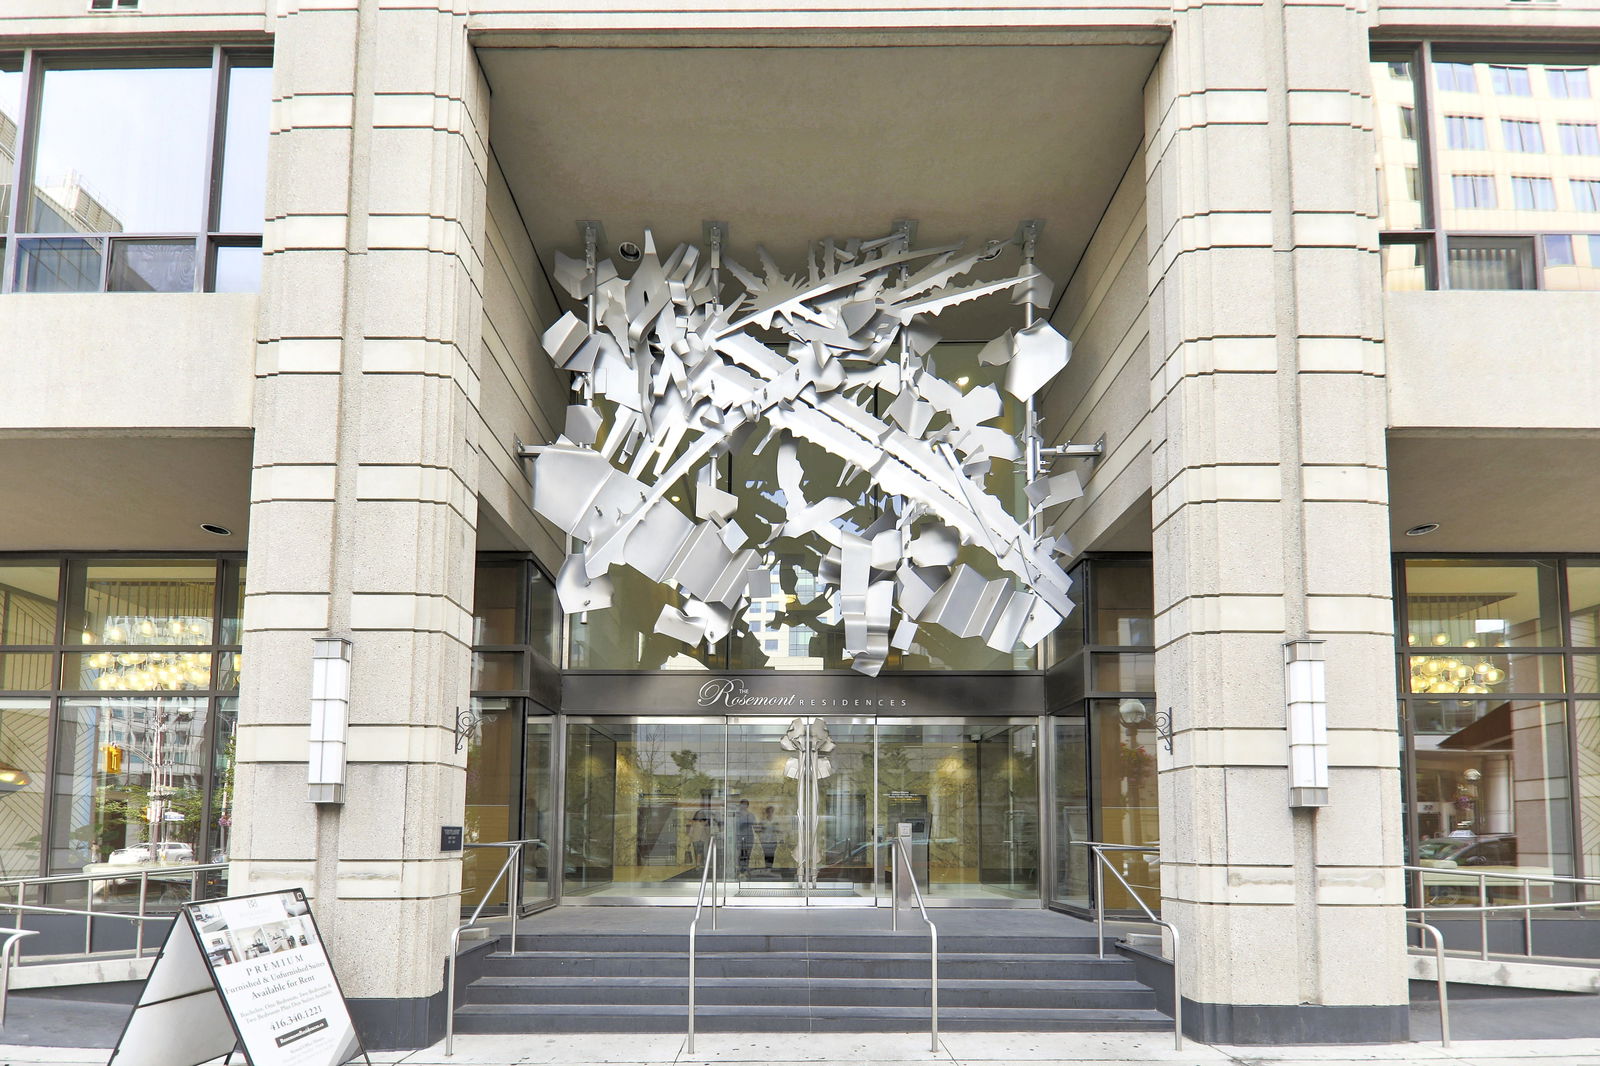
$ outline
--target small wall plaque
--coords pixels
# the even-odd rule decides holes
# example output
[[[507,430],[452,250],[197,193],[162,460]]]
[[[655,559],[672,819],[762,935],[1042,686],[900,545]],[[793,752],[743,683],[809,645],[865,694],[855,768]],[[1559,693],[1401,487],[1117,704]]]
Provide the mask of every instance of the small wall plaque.
[[[457,852],[463,850],[463,826],[442,826],[441,831],[441,851],[448,852]]]

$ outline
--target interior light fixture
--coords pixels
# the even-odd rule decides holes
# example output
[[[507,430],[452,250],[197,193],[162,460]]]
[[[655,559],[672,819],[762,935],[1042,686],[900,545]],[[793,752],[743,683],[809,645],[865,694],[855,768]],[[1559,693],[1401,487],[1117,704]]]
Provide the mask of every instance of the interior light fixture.
[[[1414,537],[1419,536],[1423,536],[1434,532],[1440,528],[1439,523],[1424,523],[1411,527],[1405,531],[1405,535]]]
[[[28,786],[31,782],[31,777],[24,770],[4,763],[0,763],[0,795],[4,795],[14,793]]]
[[[232,536],[232,530],[226,527],[213,523],[201,523],[200,528],[204,531],[217,536]]]

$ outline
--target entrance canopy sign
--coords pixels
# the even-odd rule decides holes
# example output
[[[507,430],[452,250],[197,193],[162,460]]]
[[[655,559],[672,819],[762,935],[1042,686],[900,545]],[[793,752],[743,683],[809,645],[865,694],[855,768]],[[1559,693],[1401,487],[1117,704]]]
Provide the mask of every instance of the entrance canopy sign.
[[[241,1049],[249,1066],[338,1066],[365,1055],[303,891],[294,889],[183,904],[107,1066],[198,1066]]]

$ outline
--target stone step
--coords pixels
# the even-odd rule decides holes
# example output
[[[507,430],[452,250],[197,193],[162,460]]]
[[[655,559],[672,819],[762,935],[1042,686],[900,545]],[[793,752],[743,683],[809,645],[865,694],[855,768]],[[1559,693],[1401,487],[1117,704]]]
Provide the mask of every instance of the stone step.
[[[686,1008],[680,1005],[637,1004],[589,1005],[472,1004],[458,1008],[456,1028],[458,1033],[605,1032],[682,1032],[686,1025]],[[831,1006],[749,1007],[710,1004],[696,1007],[696,1027],[700,1032],[887,1032],[926,1033],[930,1015],[926,1007]],[[1172,1020],[1152,1009],[1111,1009],[948,1007],[940,1006],[940,1029],[948,1031],[1020,1031],[1024,1032],[1167,1031]]]
[[[925,1007],[928,1000],[927,981],[860,979],[769,978],[758,980],[714,977],[697,979],[696,1001],[706,1005],[755,1006],[854,1006]],[[463,998],[464,1004],[576,1004],[596,1006],[626,1004],[687,1004],[687,979],[680,977],[589,978],[549,977],[484,977],[470,984]],[[1154,1007],[1154,993],[1134,980],[949,980],[940,978],[940,1006],[1093,1009],[1148,1009]]]
[[[699,976],[753,979],[777,978],[926,980],[930,970],[927,952],[840,951],[823,953],[796,951],[709,952],[696,958]],[[485,962],[486,975],[536,977],[687,977],[688,963],[686,953],[641,951],[598,953],[591,951],[550,951],[515,955],[492,953]],[[1129,979],[1134,971],[1130,961],[1120,958],[1100,959],[1088,954],[947,954],[941,950],[938,967],[943,978],[1028,980]]]
[[[869,947],[875,950],[925,951],[929,936],[920,922],[903,922],[903,932],[884,930],[844,935],[752,934],[711,930],[704,918],[696,936],[700,953],[723,951],[857,951]],[[581,951],[595,953],[630,951],[687,952],[688,938],[686,932],[669,934],[519,934],[517,940],[520,951]],[[1095,938],[1087,936],[1042,937],[945,935],[940,938],[940,955],[972,953],[991,954],[1076,954],[1096,952]],[[509,935],[499,939],[501,951],[509,944]],[[895,948],[895,942],[907,945]]]

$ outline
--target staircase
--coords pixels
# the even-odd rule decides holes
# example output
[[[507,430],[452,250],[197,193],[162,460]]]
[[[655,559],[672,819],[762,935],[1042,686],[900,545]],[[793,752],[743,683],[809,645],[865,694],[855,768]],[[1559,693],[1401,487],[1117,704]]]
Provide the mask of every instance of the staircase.
[[[885,913],[882,930],[839,935],[704,931],[698,939],[697,1026],[701,1031],[774,1032],[916,1031],[927,1028],[929,961],[925,929],[890,933]],[[687,1022],[687,934],[614,932],[573,934],[553,931],[520,935],[518,956],[507,954],[505,937],[479,961],[479,974],[461,987],[455,1025],[459,1033],[678,1032]],[[1118,956],[1097,959],[1093,937],[1077,935],[945,935],[941,923],[940,1026],[943,1030],[1004,1031],[1168,1031],[1172,1021],[1155,1009],[1154,992],[1134,979],[1132,963]]]

